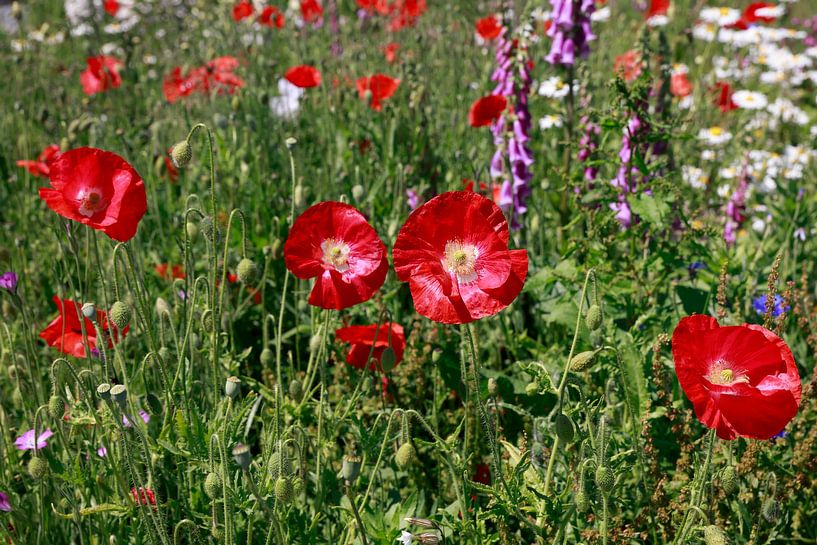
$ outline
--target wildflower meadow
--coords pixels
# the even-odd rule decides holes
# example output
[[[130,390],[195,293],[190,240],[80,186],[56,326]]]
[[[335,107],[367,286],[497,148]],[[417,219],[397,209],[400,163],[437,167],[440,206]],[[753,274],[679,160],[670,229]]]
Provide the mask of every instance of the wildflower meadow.
[[[1,0],[0,5],[0,414],[0,543],[64,545],[685,545],[816,544],[817,528],[817,0],[651,0]]]

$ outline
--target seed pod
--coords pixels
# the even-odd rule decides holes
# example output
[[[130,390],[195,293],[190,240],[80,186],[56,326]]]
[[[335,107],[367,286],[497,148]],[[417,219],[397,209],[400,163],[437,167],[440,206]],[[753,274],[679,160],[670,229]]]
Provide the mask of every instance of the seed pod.
[[[359,475],[361,467],[361,458],[355,455],[350,455],[343,458],[342,473],[343,477],[347,484],[353,483]]]
[[[354,201],[359,202],[362,200],[365,194],[365,191],[362,185],[357,184],[352,187],[351,191]]]
[[[416,460],[417,456],[415,447],[410,442],[406,442],[401,445],[396,454],[395,461],[398,467],[403,469],[410,467]]]
[[[120,408],[124,409],[126,404],[127,398],[127,391],[124,385],[114,385],[110,390],[110,395],[112,400],[118,404]]]
[[[555,428],[557,436],[562,443],[567,444],[572,443],[575,436],[575,427],[571,417],[561,413],[555,418]]]
[[[126,302],[120,301],[116,301],[112,306],[109,314],[111,321],[116,327],[120,331],[124,329],[129,324],[131,317],[131,308]]]
[[[234,459],[236,463],[242,470],[246,471],[249,467],[252,460],[252,456],[250,450],[248,446],[241,443],[237,443],[232,450],[232,454]]]
[[[720,483],[724,494],[728,496],[732,495],[738,489],[738,481],[736,471],[733,466],[728,466],[721,472]]]
[[[596,353],[595,351],[585,351],[578,354],[574,355],[570,362],[570,370],[574,372],[581,372],[587,369],[592,363]]]
[[[46,461],[36,455],[35,457],[32,457],[28,464],[28,471],[31,477],[37,480],[42,479],[48,472],[48,465]]]
[[[51,418],[58,420],[62,418],[65,412],[65,405],[63,400],[60,396],[56,395],[52,395],[49,400],[48,405],[48,413]]]
[[[602,314],[599,305],[594,304],[589,307],[585,316],[585,323],[588,329],[591,331],[597,330],[601,325],[602,323]]]
[[[241,381],[235,376],[231,376],[226,379],[224,389],[225,395],[231,399],[235,399],[239,393]]]
[[[205,480],[204,487],[205,492],[209,498],[214,499],[219,498],[222,493],[222,481],[220,476],[215,472],[210,472],[207,476]]]
[[[289,137],[285,139],[285,144],[288,149],[291,150],[295,147],[297,143],[297,139],[293,137]]]
[[[97,389],[97,393],[102,399],[106,401],[110,399],[110,395],[111,385],[108,383],[103,383],[98,385]]]
[[[294,490],[290,479],[283,477],[279,477],[276,481],[274,487],[274,492],[276,499],[279,503],[286,504],[290,503],[294,497]]]
[[[193,154],[191,146],[187,140],[183,140],[172,147],[170,154],[172,161],[176,167],[180,168],[188,165],[192,159]]]
[[[600,466],[596,469],[595,476],[595,484],[603,494],[608,495],[612,490],[615,483],[615,478],[612,470],[606,466]]]
[[[92,303],[84,303],[81,308],[81,312],[83,316],[92,322],[96,322],[97,318],[97,311],[95,305]]]
[[[703,531],[704,537],[704,541],[706,545],[726,545],[727,541],[726,537],[721,529],[717,526],[714,525],[710,525],[705,527]]]
[[[240,283],[247,285],[251,285],[256,281],[258,274],[258,268],[254,261],[244,257],[239,263],[237,269],[237,276]]]

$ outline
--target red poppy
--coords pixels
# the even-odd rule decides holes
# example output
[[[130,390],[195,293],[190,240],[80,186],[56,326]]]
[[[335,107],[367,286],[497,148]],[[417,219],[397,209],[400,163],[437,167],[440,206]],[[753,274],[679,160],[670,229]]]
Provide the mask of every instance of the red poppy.
[[[713,94],[715,94],[715,98],[714,102],[724,114],[739,107],[732,101],[732,90],[730,84],[720,81],[715,83],[712,89]]]
[[[469,109],[469,122],[472,127],[481,127],[490,125],[499,118],[507,106],[507,101],[505,97],[500,95],[488,95],[475,100]]]
[[[323,15],[323,7],[315,0],[300,0],[300,8],[302,19],[307,23],[314,23],[321,19]]]
[[[512,303],[523,287],[528,267],[526,250],[509,250],[509,230],[503,211],[492,201],[477,193],[460,191],[443,193],[414,210],[398,234],[393,251],[394,267],[400,280],[408,282],[417,312],[435,321],[445,323],[466,323],[498,313]]]
[[[670,6],[670,0],[651,0],[649,8],[645,15],[645,19],[649,19],[655,16],[663,16],[667,14],[669,10]]]
[[[272,28],[274,27],[280,29],[284,27],[285,21],[285,16],[276,6],[265,6],[258,18],[258,22],[262,25]]]
[[[131,490],[134,502],[138,505],[156,505],[156,501],[154,493],[151,489],[147,488],[139,487],[138,492],[134,486]]]
[[[673,96],[682,98],[692,94],[693,85],[689,80],[686,72],[678,72],[671,75],[670,84],[670,92]]]
[[[309,298],[309,304],[323,308],[340,310],[369,300],[384,283],[388,269],[388,263],[385,246],[375,231],[358,210],[348,204],[337,202],[321,202],[309,208],[297,218],[292,227],[284,246],[284,257],[287,268],[297,277],[302,279],[317,278]]]
[[[381,15],[388,15],[393,8],[389,3],[388,0],[355,0],[359,8],[371,13],[377,12]]]
[[[360,99],[370,99],[370,107],[376,111],[382,111],[382,106],[381,101],[389,98],[394,95],[400,83],[400,79],[395,79],[380,73],[370,76],[356,79],[356,86]]]
[[[623,54],[615,57],[614,62],[614,72],[621,74],[625,81],[629,82],[634,80],[641,74],[642,68],[641,58],[638,52],[634,50],[631,50]]]
[[[49,173],[49,164],[59,156],[60,152],[60,148],[57,144],[52,144],[43,149],[36,160],[20,160],[16,161],[16,165],[26,169],[34,176],[43,177],[47,177]]]
[[[173,103],[196,92],[207,94],[214,90],[218,94],[232,94],[239,88],[243,87],[244,83],[233,71],[239,66],[238,60],[231,56],[223,56],[209,61],[206,65],[189,70],[187,74],[182,75],[181,68],[177,67],[172,70],[164,80],[163,85],[163,91],[168,102]]]
[[[319,86],[321,84],[322,78],[320,71],[313,67],[308,65],[299,65],[288,69],[285,73],[284,77],[292,84],[300,88],[310,88]]]
[[[80,81],[83,88],[83,92],[89,96],[98,93],[111,89],[120,87],[121,83],[121,78],[117,70],[125,66],[122,62],[113,57],[104,55],[87,58],[87,68],[80,75]]]
[[[793,355],[783,340],[760,325],[748,324],[721,327],[714,317],[703,315],[694,315],[682,319],[674,331],[672,339],[672,352],[679,383],[693,405],[697,417],[707,427],[715,429],[719,438],[730,440],[738,436],[757,439],[768,439],[779,433],[796,414],[801,400],[801,383]]]
[[[101,231],[113,239],[124,242],[134,237],[139,222],[147,210],[146,194],[143,180],[130,164],[114,153],[94,148],[83,147],[64,152],[50,164],[49,173],[51,187],[39,188],[39,195],[52,210],[64,217],[84,224]]]
[[[252,3],[248,0],[241,0],[233,6],[232,13],[232,17],[234,21],[238,22],[244,19],[252,16],[254,11]]]
[[[162,263],[155,266],[155,270],[159,276],[165,279],[185,279],[185,274],[182,266],[177,264],[171,266],[167,263]]]
[[[397,52],[401,46],[398,43],[392,42],[385,45],[383,49],[385,57],[388,63],[394,63],[397,59]]]
[[[379,325],[351,326],[338,329],[335,333],[336,339],[346,343],[350,343],[351,347],[347,355],[346,361],[355,368],[362,369],[366,367],[370,354],[374,360],[369,365],[369,370],[376,370],[383,371],[380,367],[381,357],[387,347],[391,347],[395,355],[395,367],[402,359],[406,344],[403,327],[398,324],[392,323]]]
[[[106,13],[111,16],[116,16],[120,7],[118,0],[105,0],[103,4],[103,8]]]
[[[493,14],[478,20],[475,25],[477,34],[484,40],[489,41],[493,40],[499,36],[503,28],[502,24],[497,19]]]
[[[54,295],[53,300],[58,310],[59,314],[39,335],[48,345],[56,348],[64,354],[82,358],[86,356],[84,343],[83,342],[81,317],[84,321],[88,345],[92,351],[97,348],[97,334],[92,322],[81,315],[80,308],[73,300],[62,300]],[[97,320],[107,339],[107,347],[113,347],[113,340],[110,335],[112,330],[118,341],[127,334],[129,327],[125,326],[120,335],[114,326],[109,326],[105,312],[97,309]]]

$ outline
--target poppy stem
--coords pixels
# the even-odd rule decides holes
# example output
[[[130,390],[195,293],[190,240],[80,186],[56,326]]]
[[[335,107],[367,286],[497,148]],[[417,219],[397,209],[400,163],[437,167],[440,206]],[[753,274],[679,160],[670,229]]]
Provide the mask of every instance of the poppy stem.
[[[707,434],[707,453],[704,462],[703,467],[697,472],[692,484],[692,493],[689,506],[686,511],[673,541],[671,545],[680,545],[684,543],[689,527],[694,526],[694,518],[693,513],[700,512],[700,506],[705,488],[707,483],[716,436],[716,431],[713,427]]]

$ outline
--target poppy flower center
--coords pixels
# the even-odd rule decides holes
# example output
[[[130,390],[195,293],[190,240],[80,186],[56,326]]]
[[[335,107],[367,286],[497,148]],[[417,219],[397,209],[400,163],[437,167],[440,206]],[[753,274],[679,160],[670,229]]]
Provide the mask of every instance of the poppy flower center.
[[[456,275],[459,283],[464,284],[470,283],[477,279],[477,275],[475,271],[475,266],[479,253],[477,249],[474,245],[463,243],[457,240],[453,240],[446,243],[444,252],[445,254],[444,267],[451,273]]]
[[[91,217],[101,210],[105,208],[106,204],[104,201],[102,193],[95,189],[83,190],[78,196],[79,206],[78,212],[85,217]]]
[[[350,267],[348,262],[350,251],[349,246],[342,241],[338,241],[329,237],[321,243],[321,249],[323,253],[323,262],[325,266],[330,267],[341,273],[347,271]]]
[[[718,360],[711,366],[706,378],[710,383],[718,385],[729,385],[740,382],[744,383],[748,383],[748,377],[743,374],[743,373],[735,371],[730,363],[724,360]]]

